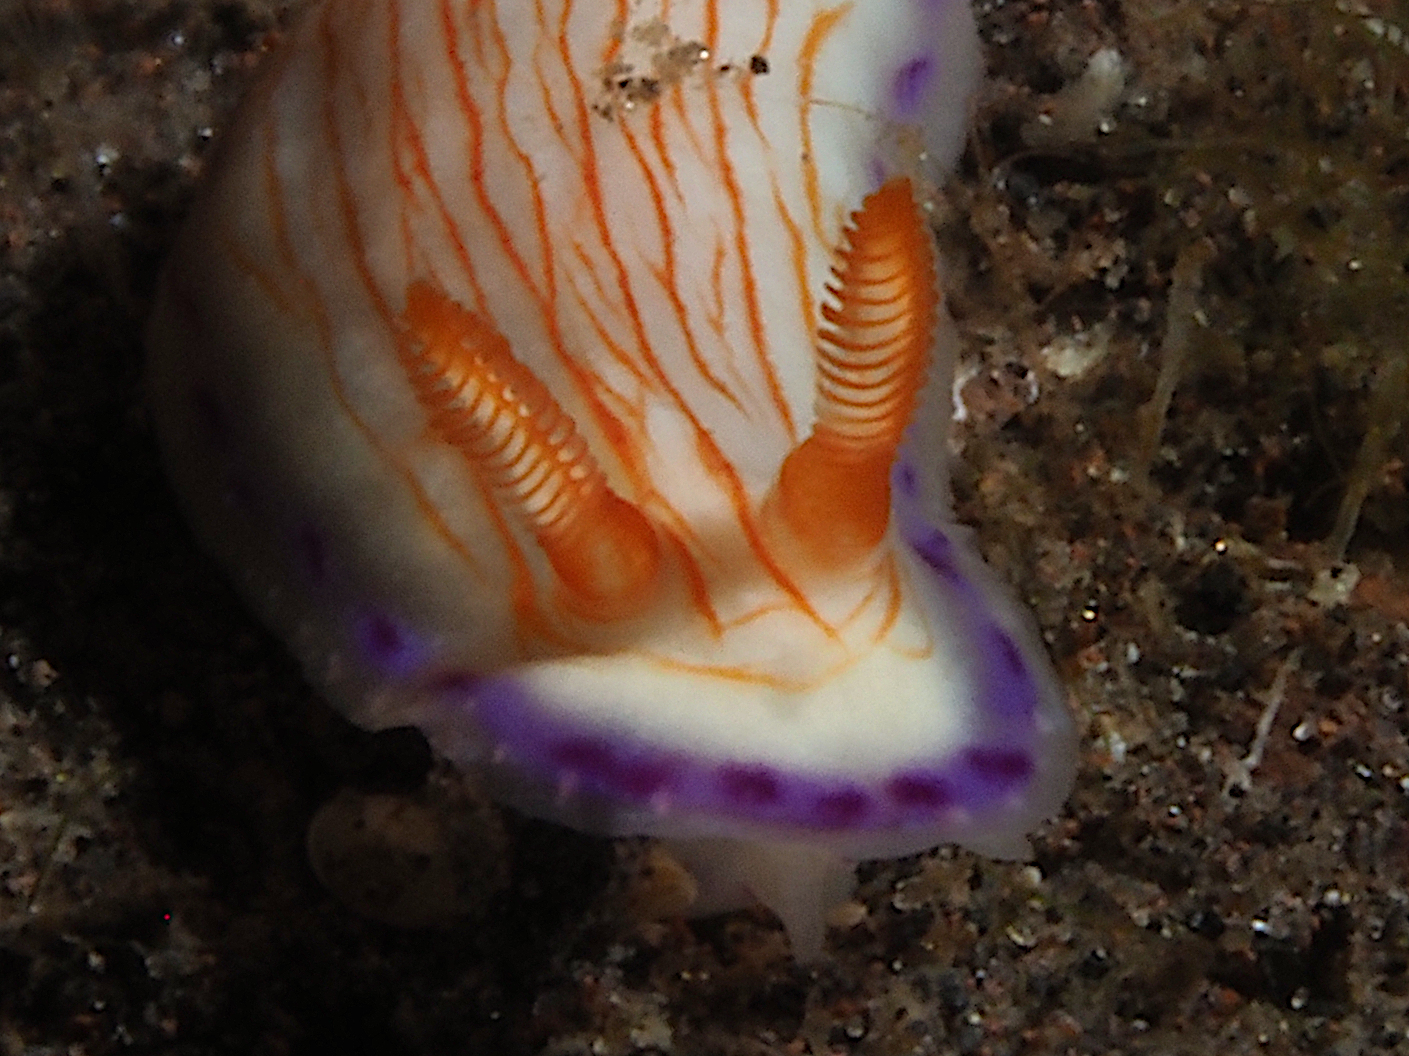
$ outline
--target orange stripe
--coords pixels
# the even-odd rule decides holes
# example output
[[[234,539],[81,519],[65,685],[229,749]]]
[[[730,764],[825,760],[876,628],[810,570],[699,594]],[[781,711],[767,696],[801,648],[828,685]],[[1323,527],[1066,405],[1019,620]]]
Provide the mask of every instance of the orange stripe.
[[[866,614],[875,604],[882,590],[882,585],[873,568],[869,576],[870,582],[867,591],[852,608],[849,612],[836,622],[841,631],[850,631]]]
[[[655,495],[653,483],[646,468],[644,452],[632,439],[633,433],[638,437],[645,432],[644,417],[640,409],[629,404],[625,397],[613,391],[597,375],[592,375],[602,391],[590,390],[585,397],[589,410],[607,444],[616,454],[621,469],[630,483],[632,492],[644,504],[647,497]],[[608,407],[606,397],[618,404],[617,410]],[[627,413],[631,416],[630,426],[625,419]]]
[[[402,267],[409,272],[413,262],[414,238],[411,213],[418,211],[413,183],[404,166],[399,144],[406,131],[406,110],[402,93],[400,54],[400,5],[394,0],[389,0],[387,16],[387,44],[391,81],[391,105],[388,136],[392,148],[390,152],[394,180],[399,190],[398,201],[400,205],[398,215],[402,249]]]
[[[544,112],[547,116],[547,124],[554,132],[568,154],[575,156],[575,143],[567,134],[567,123],[558,108],[556,99],[542,65],[534,63],[533,70]],[[540,4],[539,17],[540,22],[547,26],[543,19]]]
[[[707,156],[701,136],[691,119],[692,109],[685,105],[685,84],[677,83],[671,87],[671,104],[680,130],[688,141],[699,163],[707,164]]]
[[[584,189],[601,246],[611,265],[623,303],[623,308],[637,345],[637,352],[642,358],[650,375],[697,431],[704,428],[672,382],[651,348],[633,288],[630,271],[614,240],[608,223],[588,110],[580,79],[571,67],[567,66],[565,70],[572,88],[579,127],[583,129],[582,173]],[[569,54],[566,39],[566,21],[559,28],[559,50],[565,56]],[[594,282],[600,280],[594,273]]]
[[[466,244],[446,202],[442,189],[432,173],[429,158],[420,128],[410,116],[402,76],[402,62],[399,49],[394,53],[392,67],[393,73],[391,97],[393,118],[403,130],[403,137],[412,155],[413,171],[429,194],[439,220],[443,235],[449,240],[454,256],[473,296],[475,310],[485,312],[486,296],[480,283]]]
[[[521,652],[530,654],[534,651],[531,644],[534,640],[562,640],[562,636],[556,633],[540,607],[535,580],[526,558],[494,495],[490,483],[471,472],[470,476],[477,486],[480,493],[482,505],[495,532],[501,539],[511,570],[509,595]],[[505,667],[511,666],[513,660],[506,658]]]
[[[663,266],[651,269],[672,308],[691,360],[706,383],[741,412],[743,407],[735,395],[713,371],[701,352],[680,293],[674,246],[677,235],[671,224],[658,181],[643,155],[636,137],[627,129],[623,129],[627,145],[638,165],[647,183],[661,239],[664,257]]]
[[[708,89],[717,161],[724,189],[732,211],[734,232],[734,250],[739,264],[741,291],[751,342],[754,349],[756,362],[764,380],[768,393],[790,442],[796,442],[796,429],[777,374],[773,366],[767,342],[749,248],[741,189],[726,145],[727,137],[717,83],[710,81]]]
[[[726,632],[731,633],[737,632],[748,625],[770,616],[793,612],[793,606],[784,600],[775,600],[761,603],[755,607],[742,612],[734,616],[724,624]]]
[[[818,13],[809,27],[799,58],[798,93],[801,100],[800,123],[803,157],[814,157],[810,120],[811,108],[817,104],[812,95],[819,53],[830,34],[838,28],[840,21],[850,12],[851,4],[847,3]],[[821,198],[816,165],[804,166],[805,195],[808,201],[814,231],[819,239],[826,240],[828,235],[825,229]]]
[[[746,388],[747,384],[737,368],[732,349],[725,336],[722,280],[723,250],[721,246],[717,250],[711,275],[714,303],[712,309],[706,308],[706,320],[717,339],[713,353],[722,366],[726,367],[739,387]],[[679,183],[678,172],[673,153],[669,149],[664,136],[664,118],[667,106],[663,99],[651,108],[648,122],[652,145],[680,206],[688,209],[689,204]],[[671,105],[678,114],[681,104],[683,88],[677,84],[672,87]],[[687,137],[703,162],[703,158],[697,140],[692,132]],[[692,328],[687,328],[692,347],[697,343]],[[730,400],[742,410],[740,403],[731,395]],[[727,385],[721,377],[720,385]]]
[[[677,201],[684,205],[684,195],[680,186],[678,173],[673,156],[667,148],[664,136],[663,122],[664,104],[659,100],[656,106],[651,107],[648,119],[648,126],[653,147],[665,171],[666,176],[674,192]],[[680,88],[677,84],[672,90],[678,95]]]
[[[340,83],[335,71],[349,68],[344,58],[338,54],[338,42],[330,24],[334,7],[324,8],[324,16],[319,23],[325,49],[324,77],[330,89],[323,95],[322,114],[333,160],[331,170],[336,193],[337,211],[342,222],[343,232],[352,250],[351,259],[355,271],[374,308],[389,330],[395,330],[395,319],[385,295],[378,286],[369,264],[359,221],[359,211],[348,169],[348,158],[343,146],[335,101],[340,95]],[[365,106],[365,94],[358,90],[357,94]]]
[[[271,302],[276,310],[295,319],[299,319],[301,314],[294,302],[285,295],[279,279],[262,267],[256,259],[242,248],[235,236],[229,233],[227,225],[222,224],[214,240],[229,257],[235,268],[255,283],[260,289],[261,294]]]
[[[491,0],[474,0],[468,5],[465,32],[469,39],[473,52],[473,67],[479,69],[488,69],[488,60],[484,48],[484,36],[481,28],[486,21],[492,22],[497,19],[497,5]],[[449,32],[456,32],[453,28]]]
[[[617,9],[612,25],[613,32],[608,34],[599,58],[599,66],[604,69],[612,63],[620,53],[622,44],[628,28],[626,12],[622,0],[618,0]],[[570,1],[567,6],[571,6]]]
[[[815,333],[817,325],[815,317],[814,299],[810,292],[806,244],[801,227],[792,216],[775,181],[774,188],[774,203],[787,235],[800,313],[805,328],[803,332],[809,334]]]
[[[598,312],[593,309],[576,276],[569,274],[568,281],[580,309],[591,325],[598,338],[612,359],[626,371],[640,387],[649,388],[652,380],[633,357],[630,352],[615,339]],[[609,293],[585,246],[575,238],[572,243],[575,256],[583,266],[582,272],[591,284],[599,302],[610,305]],[[590,372],[594,379],[602,381],[596,370]]]
[[[886,556],[885,566],[887,575],[887,585],[889,589],[889,602],[884,616],[875,636],[875,641],[879,642],[890,635],[898,619],[903,606],[902,587],[894,550],[889,550]]]
[[[747,495],[734,469],[723,456],[712,436],[691,410],[669,379],[649,347],[624,262],[612,241],[601,192],[600,178],[588,120],[588,110],[580,80],[569,66],[565,71],[573,90],[578,120],[584,132],[583,180],[588,201],[591,206],[595,225],[614,270],[625,304],[625,309],[643,356],[657,381],[692,427],[705,470],[723,484],[751,549],[778,586],[791,597],[798,608],[830,635],[835,633],[813,608],[802,591],[782,569],[771,555],[753,518]],[[559,26],[559,50],[562,55],[570,54],[566,44],[566,18]],[[711,91],[711,95],[717,107],[717,93]]]
[[[835,631],[812,606],[805,593],[777,562],[769,550],[754,517],[751,502],[732,464],[725,458],[710,434],[701,427],[697,427],[696,448],[703,468],[725,491],[735,511],[735,515],[751,551],[779,588],[793,601],[794,605],[830,637],[835,637]]]
[[[723,347],[728,347],[725,337],[725,326],[724,321],[725,303],[723,271],[726,260],[726,252],[722,242],[716,240],[714,254],[710,272],[713,301],[709,315],[709,323],[719,337]]]
[[[755,75],[749,73],[741,77],[739,83],[746,114],[750,124],[765,147],[769,146],[769,138],[764,131],[759,120],[754,90]],[[776,27],[778,12],[778,0],[768,0],[768,10],[764,35],[755,50],[754,55],[765,55],[770,48]]]
[[[340,379],[332,337],[332,326],[322,302],[315,296],[312,301],[317,305],[317,325],[329,384],[339,405],[373,452],[405,480],[418,510],[431,526],[434,533],[474,572],[483,577],[484,569],[453,533],[404,460],[394,457],[382,440],[355,410]],[[338,187],[339,209],[347,225],[346,233],[354,245],[354,260],[369,295],[385,318],[389,318],[385,302],[366,269],[365,254],[356,225],[350,214],[354,212],[335,115],[332,105],[334,82],[332,71],[337,66],[336,43],[331,24],[334,7],[325,8],[318,25],[323,57],[323,74],[329,90],[324,93],[324,117]],[[286,218],[280,210],[276,242],[287,246],[292,259],[293,249]],[[311,290],[317,283],[304,274],[301,279]],[[270,144],[271,160],[277,145]],[[275,122],[268,125],[272,139]],[[273,200],[283,200],[281,192]],[[275,166],[274,179],[279,179]],[[295,276],[300,274],[295,264]]]
[[[645,660],[668,671],[761,687],[796,694],[808,693],[835,679],[856,663],[858,656],[847,656],[821,671],[815,678],[801,679],[769,674],[739,666],[712,665],[704,663],[693,663],[674,657],[645,653],[639,655]]]
[[[652,491],[653,485],[646,469],[639,439],[644,434],[644,425],[638,422],[634,430],[627,427],[618,414],[609,409],[601,397],[603,393],[621,404],[628,398],[610,386],[598,371],[583,372],[583,398],[600,433],[612,449],[631,483],[634,494],[640,497]],[[649,388],[649,381],[628,353],[615,339],[590,304],[571,273],[567,278],[570,290],[581,311],[608,355],[628,372],[641,388]],[[595,269],[589,267],[586,273],[596,281]]]
[[[311,314],[321,342],[326,345],[330,343],[331,326],[328,322],[314,282],[310,277],[303,273],[291,238],[289,221],[285,212],[283,195],[281,191],[282,179],[278,171],[276,158],[278,147],[276,122],[266,122],[264,126],[265,135],[269,142],[262,156],[263,196],[270,204],[270,221],[273,228],[273,242],[277,258],[295,279]]]
[[[502,67],[495,77],[495,88],[497,123],[507,149],[523,168],[524,178],[521,184],[530,190],[535,231],[542,254],[543,267],[541,300],[547,313],[547,307],[556,304],[556,280],[552,249],[543,199],[539,191],[533,162],[514,137],[509,118],[509,83],[513,62],[500,23],[496,18],[493,22],[495,43],[503,59]],[[540,14],[542,5],[536,5]]]
[[[231,257],[236,267],[250,277],[277,309],[294,318],[307,318],[316,313],[316,307],[305,306],[302,310],[286,293],[284,282],[263,270],[257,262],[257,256],[244,251],[228,220],[222,219],[219,228],[220,236],[219,240]],[[261,153],[262,168],[261,175],[264,185],[264,197],[271,207],[271,223],[275,229],[274,245],[278,264],[296,274],[298,267],[288,235],[287,222],[283,215],[278,193],[279,178],[272,147]],[[297,284],[304,302],[316,301],[317,293],[309,289],[305,280]],[[266,135],[272,136],[272,132],[266,123]]]
[[[564,65],[572,89],[578,125],[582,130],[582,147],[581,166],[584,192],[591,211],[599,242],[612,267],[624,311],[636,342],[636,353],[645,361],[649,373],[660,385],[670,389],[665,373],[650,348],[634,291],[630,272],[613,239],[607,219],[588,108],[580,79],[570,65]],[[559,27],[559,49],[565,60],[570,56],[565,23]]]
[[[779,0],[767,0],[766,30],[756,53],[765,57],[772,46],[779,13]]]
[[[675,554],[676,564],[682,572],[685,580],[687,592],[696,611],[707,624],[711,635],[718,640],[724,633],[718,614],[713,604],[707,582],[697,561],[683,540],[672,531],[664,530],[663,534]]]
[[[352,407],[338,379],[332,345],[332,326],[313,279],[302,270],[293,247],[288,219],[283,207],[282,180],[277,169],[277,122],[265,122],[264,133],[269,141],[262,155],[265,200],[270,204],[270,218],[276,255],[303,294],[314,327],[332,392],[341,409],[372,451],[401,475],[406,477],[406,472]],[[417,481],[409,479],[410,490],[418,510],[445,544],[464,561],[472,573],[483,578],[484,569],[453,535],[437,509],[431,503]],[[240,253],[233,238],[228,247],[238,263]]]
[[[536,301],[541,316],[548,328],[549,347],[568,380],[588,409],[601,433],[609,437],[620,434],[620,423],[616,422],[593,391],[591,375],[566,348],[556,312],[532,280],[527,264],[516,248],[514,238],[502,216],[494,206],[485,187],[483,126],[470,92],[461,60],[458,41],[453,32],[453,16],[449,0],[440,0],[440,16],[448,61],[452,67],[456,99],[469,133],[469,157],[471,184],[479,209],[497,236],[500,247],[528,293]],[[501,53],[508,55],[499,36]]]

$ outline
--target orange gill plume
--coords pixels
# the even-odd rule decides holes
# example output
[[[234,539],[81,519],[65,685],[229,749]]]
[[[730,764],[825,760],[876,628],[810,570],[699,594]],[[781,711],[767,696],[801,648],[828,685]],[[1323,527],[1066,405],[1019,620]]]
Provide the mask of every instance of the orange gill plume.
[[[409,286],[398,353],[434,436],[455,448],[511,515],[532,533],[566,591],[569,604],[578,615],[599,620],[620,619],[636,614],[652,601],[662,553],[657,533],[643,511],[613,492],[571,419],[536,376],[513,356],[506,339],[484,320],[429,283],[417,280]]]
[[[933,238],[915,202],[909,179],[895,178],[866,198],[850,220],[828,290],[830,302],[823,305],[816,347],[817,379],[816,418],[811,435],[785,458],[770,505],[791,538],[815,565],[833,568],[851,568],[872,552],[886,534],[890,512],[890,471],[922,385],[937,318],[939,300]]]

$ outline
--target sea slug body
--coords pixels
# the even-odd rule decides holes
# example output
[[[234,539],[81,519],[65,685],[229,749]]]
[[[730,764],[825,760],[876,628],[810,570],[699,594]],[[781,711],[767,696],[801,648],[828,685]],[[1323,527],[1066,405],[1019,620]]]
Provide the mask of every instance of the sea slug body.
[[[756,898],[777,910],[801,955],[817,954],[827,902],[845,896],[854,862],[955,842],[994,854],[1021,855],[1027,832],[1065,799],[1074,772],[1074,729],[1040,647],[948,516],[945,431],[951,356],[923,190],[957,152],[978,61],[972,15],[961,0],[621,0],[327,0],[297,25],[222,142],[203,193],[165,271],[150,332],[153,408],[170,472],[201,537],[234,571],[252,605],[285,637],[312,681],[355,721],[370,728],[415,725],[446,758],[484,771],[504,802],[581,828],[665,837],[700,877],[702,911]]]

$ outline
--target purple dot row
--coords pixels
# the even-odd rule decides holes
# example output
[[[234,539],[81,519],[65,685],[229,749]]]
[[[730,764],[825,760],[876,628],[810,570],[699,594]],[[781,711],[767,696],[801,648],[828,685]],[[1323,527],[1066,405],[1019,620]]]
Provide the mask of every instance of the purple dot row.
[[[951,811],[977,811],[1020,790],[1034,773],[1035,763],[1028,749],[1013,746],[973,744],[930,766],[909,766],[872,781],[796,772],[755,762],[720,761],[651,745],[634,738],[601,734],[551,718],[520,682],[509,676],[479,678],[466,674],[449,674],[439,681],[438,691],[472,714],[506,765],[559,789],[667,811],[689,810],[818,831],[898,828],[931,824]]]

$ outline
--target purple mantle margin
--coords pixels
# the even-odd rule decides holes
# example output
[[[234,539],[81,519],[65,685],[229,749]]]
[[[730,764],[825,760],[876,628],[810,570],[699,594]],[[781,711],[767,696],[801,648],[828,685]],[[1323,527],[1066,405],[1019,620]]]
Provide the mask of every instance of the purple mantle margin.
[[[1040,691],[1020,647],[989,613],[981,590],[964,575],[954,557],[954,544],[943,531],[928,526],[906,534],[913,550],[948,591],[970,632],[980,671],[980,722],[974,741],[944,758],[914,762],[889,773],[865,779],[791,771],[759,763],[697,756],[621,734],[556,719],[513,676],[446,672],[435,680],[433,692],[471,711],[497,758],[545,788],[595,796],[631,807],[721,815],[752,823],[823,832],[892,830],[935,825],[953,812],[980,813],[1021,792],[1035,774],[1035,719]]]

